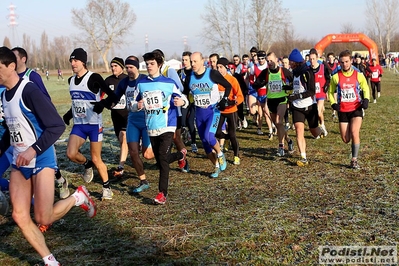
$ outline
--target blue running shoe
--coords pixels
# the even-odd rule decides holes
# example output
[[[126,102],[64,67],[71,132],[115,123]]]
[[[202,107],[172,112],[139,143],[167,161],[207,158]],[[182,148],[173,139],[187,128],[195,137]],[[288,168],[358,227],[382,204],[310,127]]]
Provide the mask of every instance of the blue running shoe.
[[[189,166],[188,160],[186,159],[185,165],[182,170],[182,172],[187,173],[188,173],[190,169]]]
[[[215,172],[209,175],[211,176],[208,177],[212,178],[216,178],[220,175],[219,174],[221,171],[219,167],[216,167],[215,170]]]
[[[141,184],[137,187],[132,190],[133,193],[139,193],[144,191],[148,189],[149,189],[150,186],[149,183],[144,184],[143,182],[142,184]]]
[[[223,171],[227,168],[227,161],[226,161],[224,153],[223,152],[222,156],[218,157],[218,161],[220,166],[220,170]]]

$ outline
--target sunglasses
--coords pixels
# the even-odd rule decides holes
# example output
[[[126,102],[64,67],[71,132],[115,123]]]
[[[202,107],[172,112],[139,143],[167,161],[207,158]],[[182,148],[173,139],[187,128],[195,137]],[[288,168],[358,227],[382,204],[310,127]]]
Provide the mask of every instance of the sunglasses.
[[[258,57],[259,60],[265,60],[265,57]]]

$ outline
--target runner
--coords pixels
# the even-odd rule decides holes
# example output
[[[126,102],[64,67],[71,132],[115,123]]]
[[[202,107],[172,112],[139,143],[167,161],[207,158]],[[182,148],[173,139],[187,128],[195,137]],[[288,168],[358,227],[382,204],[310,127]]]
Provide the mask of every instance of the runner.
[[[220,172],[225,170],[227,166],[227,162],[218,142],[216,139],[215,135],[220,119],[220,111],[225,109],[231,89],[231,85],[218,71],[204,67],[204,58],[200,52],[194,52],[191,56],[191,60],[193,72],[191,76],[186,77],[185,84],[184,94],[188,96],[191,92],[194,97],[194,102],[196,109],[196,124],[198,132],[204,148],[205,152],[215,168],[215,171],[209,176],[212,178],[216,178],[219,176]],[[218,83],[225,88],[225,92],[221,99],[219,94]],[[212,152],[214,150],[217,156]]]
[[[366,80],[363,74],[351,66],[352,56],[350,51],[346,50],[340,53],[339,58],[341,69],[339,72],[332,76],[330,87],[328,91],[328,95],[332,108],[338,112],[339,126],[341,137],[344,143],[348,143],[352,140],[352,158],[350,164],[350,168],[354,169],[358,169],[360,168],[357,160],[360,147],[360,130],[363,118],[363,109],[368,109],[369,97],[369,88]],[[337,91],[337,101],[334,99],[334,91]]]
[[[144,109],[138,110],[138,104],[136,100],[139,93],[137,89],[137,82],[142,79],[146,78],[147,76],[139,73],[139,59],[135,56],[129,56],[124,62],[127,72],[127,76],[118,83],[118,86],[115,92],[117,98],[125,96],[127,108],[129,112],[126,131],[126,137],[131,159],[140,181],[139,185],[133,189],[132,193],[139,193],[146,190],[150,187],[149,183],[146,178],[143,162],[140,156],[140,139],[141,141],[141,150],[142,156],[146,159],[150,159],[154,158],[153,152],[146,126]]]
[[[124,166],[128,153],[128,147],[126,139],[126,131],[127,123],[128,111],[126,107],[126,99],[124,93],[116,105],[112,107],[111,112],[111,117],[114,129],[115,134],[118,140],[120,145],[119,164],[117,168],[113,173],[114,177],[118,179],[122,178],[124,171]],[[114,57],[111,61],[110,65],[112,74],[105,79],[105,82],[109,88],[114,92],[117,87],[119,82],[127,77],[127,76],[124,72],[124,63],[123,59],[118,57]]]
[[[51,101],[51,98],[44,84],[40,75],[32,69],[27,67],[28,56],[26,50],[20,47],[15,47],[11,49],[16,56],[17,62],[17,72],[19,77],[31,81],[36,84],[46,97],[47,96]],[[57,167],[55,174],[57,191],[60,198],[62,199],[67,198],[70,194],[68,187],[68,182],[67,178],[62,176],[59,168]],[[1,177],[5,172],[0,172]],[[9,152],[12,153],[12,151]],[[10,163],[11,165],[11,160]]]
[[[287,94],[284,88],[287,88],[286,84],[292,84],[293,78],[293,74],[287,69],[278,65],[277,57],[274,52],[269,52],[267,55],[267,60],[268,68],[262,71],[253,85],[255,89],[266,85],[267,91],[267,104],[270,111],[271,119],[276,126],[279,143],[277,155],[280,156],[285,156],[284,143],[284,139],[287,140],[289,152],[293,152],[294,148],[293,140],[289,138],[285,128],[283,120],[287,107]]]
[[[318,55],[316,49],[312,48],[309,54],[310,68],[314,74],[315,86],[315,94],[317,105],[319,125],[322,131],[323,137],[327,136],[328,132],[325,126],[324,119],[324,110],[325,112],[324,102],[326,98],[326,93],[329,87],[331,76],[328,68],[325,63],[318,63]]]
[[[152,52],[156,53],[160,53],[159,54],[163,59],[163,61],[160,70],[162,75],[171,79],[175,81],[177,88],[183,93],[184,88],[176,70],[166,65],[164,53],[160,49],[156,49]],[[181,107],[177,105],[178,116],[177,120],[176,131],[174,135],[173,140],[177,150],[183,153],[187,153],[185,145],[181,137],[182,121],[183,120],[182,115]],[[183,161],[178,160],[178,165],[181,171],[186,173],[189,172],[189,164],[187,158]]]
[[[32,220],[30,211],[33,194],[35,198],[33,209],[35,222],[48,225],[61,218],[74,206],[79,206],[84,209],[91,218],[96,215],[96,207],[87,190],[84,186],[79,186],[72,196],[54,203],[54,177],[56,166],[55,152],[53,144],[61,136],[65,129],[63,122],[49,98],[45,96],[35,84],[19,77],[16,71],[17,62],[15,54],[8,48],[3,46],[0,50],[0,84],[5,86],[7,90],[2,93],[2,103],[4,110],[5,119],[8,129],[5,134],[13,137],[2,138],[0,144],[0,155],[10,144],[14,147],[9,189],[13,211],[12,216],[25,238],[42,258],[45,265],[54,266],[60,265],[47,246],[43,234]]]
[[[375,58],[372,59],[372,65],[368,67],[371,71],[371,77],[370,81],[371,85],[373,101],[373,103],[376,103],[377,101],[376,99],[380,97],[381,87],[381,79],[383,72],[382,68],[377,62]],[[376,94],[376,90],[377,92],[377,97]]]
[[[188,98],[190,103],[188,108],[181,108],[182,114],[182,131],[186,127],[188,128],[189,138],[185,138],[191,140],[191,151],[197,154],[198,150],[196,143],[196,139],[195,116],[195,107],[193,103],[193,98],[190,94]],[[182,55],[182,60],[183,68],[178,70],[178,74],[180,78],[183,84],[186,77],[191,75],[192,70],[190,58],[192,53],[186,50]],[[182,132],[183,137],[187,132]]]
[[[297,166],[305,166],[309,163],[307,159],[306,150],[306,141],[304,135],[305,120],[307,120],[310,132],[316,138],[322,133],[318,125],[318,118],[317,105],[314,99],[315,91],[315,87],[314,76],[311,70],[307,66],[299,50],[298,49],[294,49],[289,56],[290,64],[293,71],[294,78],[293,79],[293,93],[288,98],[290,104],[290,108],[292,112],[292,117],[295,128],[299,152],[300,152],[301,159],[297,161]]]
[[[237,120],[238,120],[237,113],[237,106],[243,102],[244,98],[239,84],[236,78],[227,72],[229,67],[229,62],[227,58],[221,57],[217,62],[217,67],[220,74],[230,83],[232,87],[228,96],[227,107],[223,110],[221,110],[221,114],[219,123],[216,134],[216,137],[223,139],[229,139],[234,153],[234,165],[240,165],[239,150],[239,145],[236,134]],[[218,85],[221,97],[225,95],[225,88],[220,85]],[[222,127],[225,122],[227,123],[227,134],[222,132]]]
[[[267,90],[265,86],[261,87],[256,90],[257,94],[257,100],[256,105],[258,106],[257,127],[258,127],[257,132],[258,135],[262,135],[264,134],[262,130],[263,118],[264,117],[267,124],[269,130],[268,139],[271,140],[273,139],[273,134],[274,128],[272,127],[272,123],[270,117],[270,113],[268,107],[266,103],[267,99]],[[258,63],[254,64],[251,68],[250,72],[252,83],[257,79],[262,70],[267,69],[266,52],[260,49],[257,54]]]
[[[162,75],[160,69],[164,63],[164,58],[157,52],[145,53],[143,57],[146,64],[149,77],[140,79],[137,84],[137,89],[139,93],[137,100],[137,104],[138,110],[144,109],[146,114],[145,119],[147,127],[147,131],[153,148],[155,157],[159,171],[159,193],[154,199],[155,204],[165,204],[167,199],[169,174],[170,169],[169,164],[177,160],[182,161],[186,160],[186,150],[179,151],[175,153],[171,153],[171,146],[177,123],[177,106],[188,107],[188,100],[180,91],[177,87],[175,81]]]
[[[102,194],[102,200],[108,200],[112,199],[113,193],[110,188],[107,167],[102,160],[101,155],[103,135],[102,118],[102,112],[104,108],[105,99],[100,101],[101,92],[105,92],[112,102],[117,102],[114,92],[107,86],[100,74],[89,71],[86,66],[87,58],[87,53],[81,48],[77,48],[70,54],[70,62],[74,75],[68,79],[70,93],[72,101],[72,107],[63,117],[64,122],[69,126],[69,120],[73,118],[74,124],[71,131],[67,147],[67,157],[72,161],[85,167],[83,178],[86,183],[90,183],[94,176],[93,169],[93,165],[96,167],[103,183]],[[91,160],[88,160],[79,150],[89,136],[90,146]]]

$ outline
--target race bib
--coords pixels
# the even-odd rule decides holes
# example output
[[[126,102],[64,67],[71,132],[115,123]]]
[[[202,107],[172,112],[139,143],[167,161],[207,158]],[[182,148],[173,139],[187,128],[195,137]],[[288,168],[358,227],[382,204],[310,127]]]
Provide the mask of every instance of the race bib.
[[[13,146],[24,147],[25,145],[23,136],[21,130],[22,127],[21,124],[17,123],[8,124],[8,125],[10,136],[10,141]]]
[[[354,102],[356,99],[356,95],[354,91],[352,90],[354,89],[342,89],[341,92],[341,102]]]
[[[378,71],[374,71],[373,73],[372,71],[372,77],[373,79],[377,79],[379,76]]]
[[[86,102],[84,101],[74,100],[73,102],[74,116],[77,118],[85,118],[86,116],[86,107],[87,109]]]
[[[321,91],[320,84],[321,83],[317,82],[315,84],[315,91],[316,93],[320,93]]]
[[[274,93],[281,92],[282,90],[282,82],[278,80],[274,81],[269,81],[269,85],[268,87],[270,91],[270,92]]]
[[[163,100],[162,91],[158,90],[155,91],[151,91],[143,92],[143,98],[144,106],[146,110],[151,110],[162,109],[163,107],[163,105],[162,98]]]
[[[194,95],[194,101],[195,105],[199,107],[204,108],[208,107],[210,104],[210,95],[208,94],[196,94],[198,95]]]

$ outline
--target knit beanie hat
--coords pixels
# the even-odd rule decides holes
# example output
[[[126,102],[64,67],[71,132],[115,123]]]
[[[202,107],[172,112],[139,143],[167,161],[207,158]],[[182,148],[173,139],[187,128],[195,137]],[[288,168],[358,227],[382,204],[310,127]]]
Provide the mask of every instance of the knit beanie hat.
[[[114,57],[111,62],[110,64],[114,63],[118,65],[123,69],[125,65],[124,66],[124,61],[123,59],[118,57]]]
[[[222,57],[217,60],[217,64],[221,64],[222,65],[227,69],[228,69],[229,61],[227,58]]]
[[[71,61],[73,59],[79,60],[84,63],[87,63],[87,55],[86,51],[81,48],[77,48],[71,53],[69,61]]]
[[[299,50],[295,48],[295,50],[294,48],[290,54],[288,59],[291,61],[301,63],[299,62],[303,62],[304,60]]]

